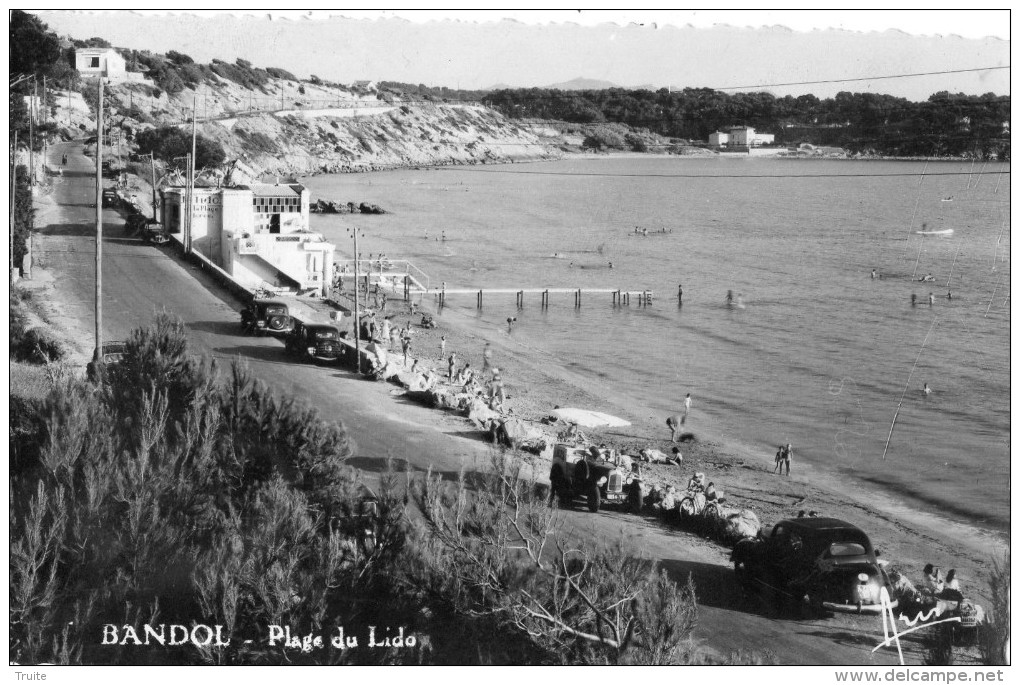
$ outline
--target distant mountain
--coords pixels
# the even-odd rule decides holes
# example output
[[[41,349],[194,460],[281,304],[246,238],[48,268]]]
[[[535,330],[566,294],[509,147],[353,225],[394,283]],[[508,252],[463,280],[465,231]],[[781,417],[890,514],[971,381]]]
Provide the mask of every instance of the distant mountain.
[[[545,86],[548,89],[573,90],[598,90],[621,87],[611,82],[593,79],[579,77],[569,81]]]

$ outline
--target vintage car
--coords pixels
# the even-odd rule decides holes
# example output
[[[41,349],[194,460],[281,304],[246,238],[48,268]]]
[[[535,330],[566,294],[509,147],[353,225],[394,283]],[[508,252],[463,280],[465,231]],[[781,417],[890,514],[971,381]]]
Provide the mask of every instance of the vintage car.
[[[875,613],[881,612],[881,588],[886,588],[893,607],[897,604],[892,585],[877,558],[878,554],[865,533],[854,525],[838,519],[809,516],[784,520],[777,523],[769,534],[738,542],[731,555],[737,581],[745,591],[760,589],[770,590],[779,609],[791,600],[817,613],[828,611],[845,611]]]
[[[127,218],[125,225],[125,232],[130,235],[138,235],[142,240],[159,244],[163,244],[169,241],[169,237],[165,233],[163,225],[157,221],[149,218],[142,214],[133,214]]]
[[[290,332],[293,328],[293,320],[289,314],[289,309],[285,302],[275,300],[254,299],[249,304],[247,308],[241,312],[241,327],[246,334],[259,335],[265,334],[276,335],[282,335]]]
[[[102,192],[102,206],[105,208],[116,207],[119,201],[119,199],[115,189],[111,188],[105,188]]]
[[[553,462],[550,473],[551,496],[559,498],[561,506],[570,506],[577,498],[585,498],[588,509],[592,512],[598,512],[603,501],[621,501],[626,498],[623,490],[624,472],[617,465],[601,456],[587,460],[586,467],[578,466],[578,462],[585,462],[589,450],[580,449],[564,443],[554,445]],[[587,477],[577,477],[587,470]]]
[[[342,349],[341,334],[337,327],[329,324],[295,322],[293,329],[286,339],[286,348],[290,353],[300,356],[302,360],[334,362],[340,358]]]
[[[126,343],[122,341],[113,341],[103,344],[101,354],[99,348],[95,348],[92,360],[86,365],[86,373],[88,380],[95,382],[99,381],[105,373],[106,369],[115,364],[119,363],[123,357],[126,347]]]

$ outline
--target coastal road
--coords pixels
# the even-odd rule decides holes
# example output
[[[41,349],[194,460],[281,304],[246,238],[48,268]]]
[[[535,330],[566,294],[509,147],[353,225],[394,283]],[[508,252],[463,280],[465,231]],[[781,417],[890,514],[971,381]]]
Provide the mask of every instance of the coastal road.
[[[241,304],[197,267],[180,260],[173,243],[157,247],[123,234],[124,217],[112,210],[104,210],[103,271],[104,340],[124,339],[132,329],[150,322],[155,311],[165,308],[185,321],[192,351],[214,357],[222,366],[237,361],[247,365],[255,377],[316,407],[324,418],[343,422],[356,447],[351,464],[366,472],[366,480],[373,480],[391,457],[400,471],[406,465],[421,472],[430,467],[447,475],[484,468],[489,459],[489,446],[465,419],[405,401],[391,384],[370,382],[344,370],[299,364],[288,360],[280,340],[242,336],[239,323]],[[581,512],[563,512],[564,530],[611,541],[623,538],[638,553],[659,561],[680,582],[691,574],[697,587],[700,609],[696,638],[703,651],[723,660],[735,652],[767,652],[780,664],[896,664],[895,651],[870,652],[882,637],[880,618],[837,615],[826,619],[802,620],[773,617],[761,601],[741,598],[725,549],[683,531],[665,528],[656,520],[609,512],[593,515]],[[36,262],[52,280],[51,309],[57,323],[70,329],[85,354],[91,353],[94,326],[95,204],[94,162],[81,154],[81,144],[67,143],[50,147],[50,165],[57,167],[65,151],[69,162],[63,177],[56,177],[51,195],[41,203],[35,245]],[[916,663],[918,644],[908,639],[906,645]]]

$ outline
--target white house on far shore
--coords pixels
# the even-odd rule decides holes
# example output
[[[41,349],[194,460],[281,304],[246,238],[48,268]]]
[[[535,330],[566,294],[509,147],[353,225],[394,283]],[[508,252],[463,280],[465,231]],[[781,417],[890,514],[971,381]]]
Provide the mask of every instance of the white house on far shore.
[[[80,48],[75,50],[75,68],[83,76],[105,77],[114,80],[123,80],[127,71],[126,60],[112,48]]]
[[[753,127],[742,126],[740,127],[730,127],[725,132],[719,131],[710,134],[708,141],[710,145],[719,147],[734,146],[750,147],[755,146],[774,143],[775,136],[771,134],[756,133]]]

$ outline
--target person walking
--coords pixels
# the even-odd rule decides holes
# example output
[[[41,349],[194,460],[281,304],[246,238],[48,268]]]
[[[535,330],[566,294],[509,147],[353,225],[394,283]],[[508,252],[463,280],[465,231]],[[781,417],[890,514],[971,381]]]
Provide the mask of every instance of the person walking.
[[[934,305],[935,298],[934,297],[933,292],[929,292],[928,301],[929,301],[929,305],[930,307]]]
[[[445,335],[442,335],[440,342],[440,359],[446,356],[445,355],[446,344],[447,340]]]
[[[775,456],[775,467],[773,473],[775,474],[781,471],[783,460],[783,456],[785,449],[783,445],[780,445]]]
[[[792,445],[788,442],[783,452],[783,465],[785,465],[786,471],[785,475],[789,476],[792,458]]]
[[[687,393],[684,402],[684,412],[683,416],[681,420],[681,424],[685,424],[691,409],[692,403],[692,399],[690,393]]]
[[[452,352],[448,359],[448,380],[452,385],[454,377],[456,366],[456,353]]]

